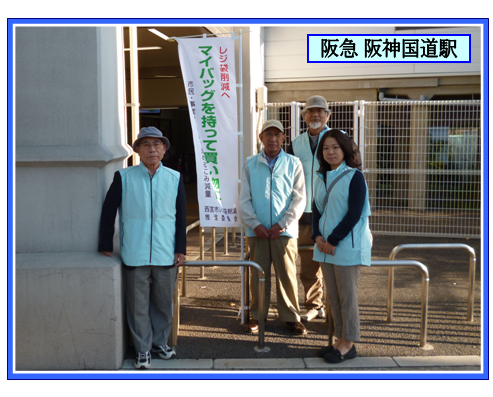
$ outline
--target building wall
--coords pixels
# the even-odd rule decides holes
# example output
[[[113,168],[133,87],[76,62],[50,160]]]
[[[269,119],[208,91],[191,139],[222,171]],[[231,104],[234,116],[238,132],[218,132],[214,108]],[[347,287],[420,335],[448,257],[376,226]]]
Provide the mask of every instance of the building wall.
[[[242,73],[243,75],[243,129],[244,143],[243,158],[245,162],[247,157],[257,153],[257,143],[260,113],[256,106],[256,95],[258,88],[264,86],[264,39],[265,29],[259,26],[250,26],[246,27],[242,27],[243,35],[242,47],[243,63]],[[237,65],[239,65],[239,59],[237,59]],[[262,120],[260,120],[260,125],[262,124]],[[239,31],[239,29],[234,30]]]
[[[118,256],[107,258],[97,252],[97,245],[100,209],[114,172],[119,169],[130,152],[125,140],[123,53],[121,30],[114,27],[26,27],[15,27],[15,242],[15,318],[16,342],[15,361],[17,370],[116,369],[121,365],[124,352],[123,311],[120,262]]]
[[[461,74],[478,75],[481,70],[481,56],[480,27],[465,27],[437,29],[403,30],[395,31],[394,26],[372,26],[368,27],[354,26],[333,26],[289,26],[269,27],[265,28],[265,82],[320,80],[325,79],[345,79],[414,77],[439,73],[453,75]],[[307,34],[397,34],[411,34],[415,33],[424,34],[472,34],[472,44],[471,63],[426,64],[412,63],[378,63],[374,64],[348,63],[337,64],[325,63],[307,63]]]
[[[353,26],[278,26],[280,27],[265,27],[265,79],[269,94],[269,102],[286,102],[297,101],[304,102],[310,95],[322,95],[329,101],[352,101],[356,100],[377,101],[381,92],[386,96],[417,100],[422,98],[431,99],[435,98],[476,99],[481,96],[481,31],[479,27],[459,27],[438,29],[396,30],[394,26],[373,26],[369,27]],[[337,64],[323,63],[311,64],[307,63],[307,34],[397,34],[445,34],[471,34],[471,64],[398,63],[394,64],[361,64],[353,63]]]

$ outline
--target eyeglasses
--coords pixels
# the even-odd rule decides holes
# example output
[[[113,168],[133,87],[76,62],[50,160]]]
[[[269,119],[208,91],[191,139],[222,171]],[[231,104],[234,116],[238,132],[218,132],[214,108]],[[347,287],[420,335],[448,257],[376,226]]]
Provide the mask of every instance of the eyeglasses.
[[[267,132],[263,134],[265,135],[265,136],[270,139],[270,138],[275,137],[277,139],[281,139],[284,134],[282,133],[276,133],[274,134],[270,132]]]
[[[148,142],[140,144],[139,146],[143,146],[146,150],[148,150],[152,147],[156,148],[154,149],[159,149],[165,144],[161,141],[157,141],[159,142],[149,143]]]

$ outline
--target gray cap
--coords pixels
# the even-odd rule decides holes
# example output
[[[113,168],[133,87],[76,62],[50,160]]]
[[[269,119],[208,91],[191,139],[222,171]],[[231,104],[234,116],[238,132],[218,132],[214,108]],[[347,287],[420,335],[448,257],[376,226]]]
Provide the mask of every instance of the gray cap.
[[[273,120],[269,120],[264,123],[261,130],[261,133],[267,129],[273,127],[278,129],[283,133],[284,133],[283,126],[280,121],[271,119]]]
[[[324,97],[320,96],[310,96],[306,101],[306,103],[304,108],[302,111],[303,116],[309,108],[321,108],[325,110],[326,112],[330,113],[330,110],[327,105],[327,102]]]
[[[140,140],[144,138],[160,138],[166,146],[166,150],[169,150],[170,144],[168,139],[164,136],[160,130],[154,127],[145,127],[140,130],[140,131],[137,138],[133,144],[133,146],[132,146],[135,152],[136,147],[140,144]]]

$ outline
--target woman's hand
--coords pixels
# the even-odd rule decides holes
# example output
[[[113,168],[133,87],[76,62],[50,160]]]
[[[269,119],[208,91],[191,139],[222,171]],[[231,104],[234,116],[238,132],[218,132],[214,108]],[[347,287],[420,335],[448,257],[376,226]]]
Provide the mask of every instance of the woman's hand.
[[[326,242],[324,238],[321,236],[317,236],[315,240],[317,247],[322,253],[326,253],[325,250],[325,246]]]
[[[332,245],[326,241],[325,240],[322,236],[318,236],[315,240],[315,241],[320,252],[333,256],[335,252],[335,246]]]
[[[325,253],[332,256],[335,254],[335,246],[331,245],[330,243],[326,242],[324,248],[325,246]]]

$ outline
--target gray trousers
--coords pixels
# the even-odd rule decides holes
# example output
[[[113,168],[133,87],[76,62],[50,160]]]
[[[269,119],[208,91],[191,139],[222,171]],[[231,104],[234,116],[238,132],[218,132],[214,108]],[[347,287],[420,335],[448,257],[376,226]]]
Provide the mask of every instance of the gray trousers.
[[[178,268],[174,266],[146,266],[132,267],[124,265],[124,273],[127,319],[136,352],[143,352],[150,351],[153,344],[157,346],[166,345],[171,331],[173,311],[173,297]]]
[[[331,308],[334,323],[335,335],[337,338],[341,338],[347,341],[360,341],[360,328],[358,298],[358,284],[361,266],[341,266],[325,263],[321,263],[328,298]]]

